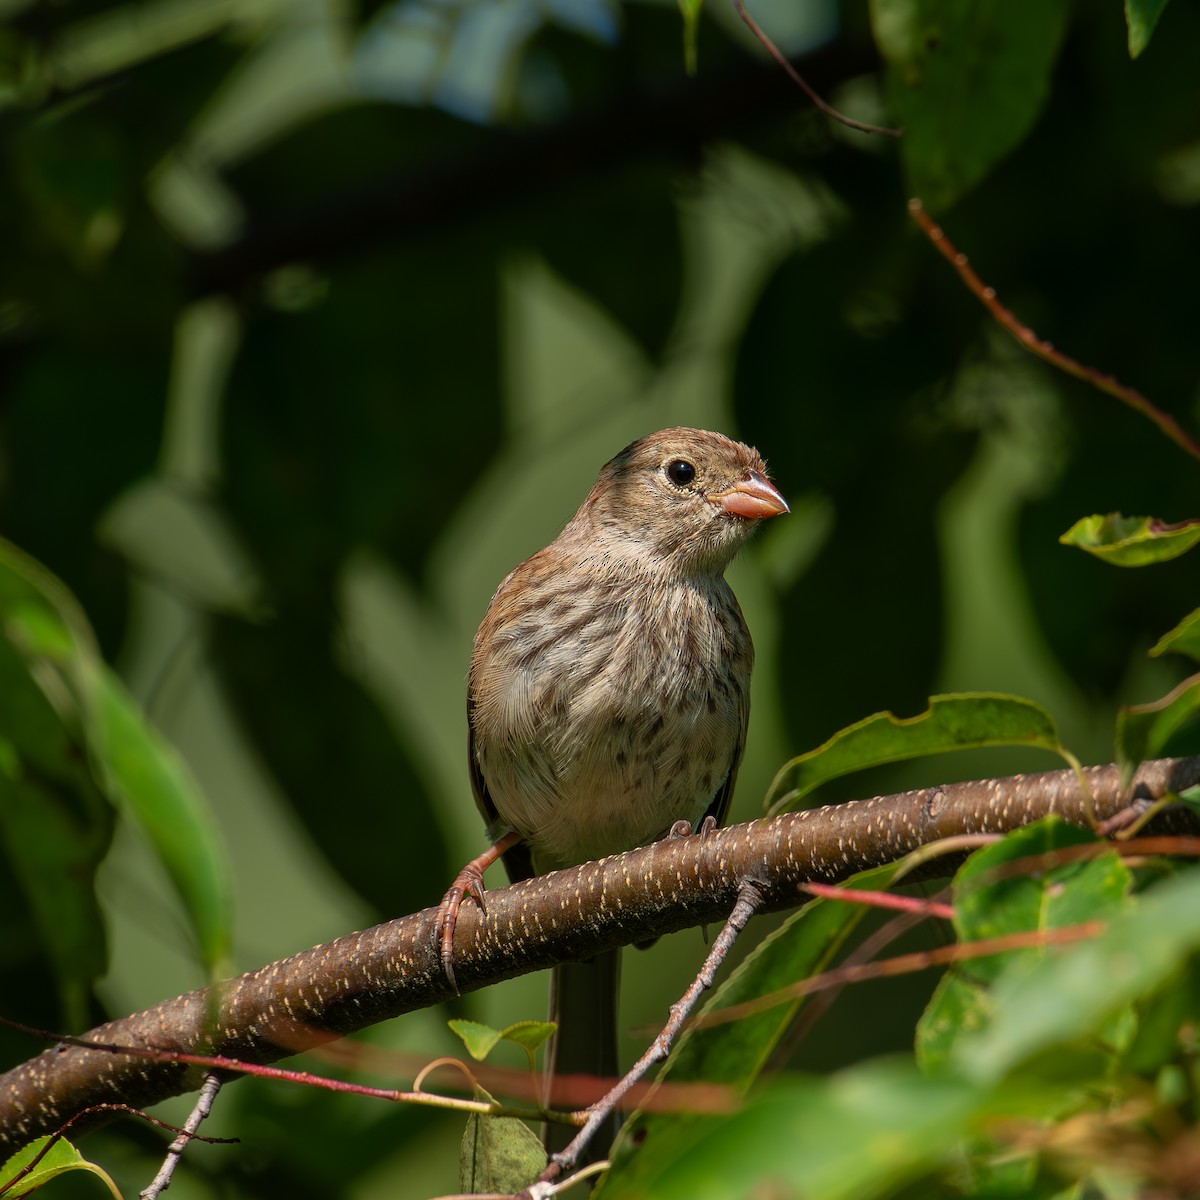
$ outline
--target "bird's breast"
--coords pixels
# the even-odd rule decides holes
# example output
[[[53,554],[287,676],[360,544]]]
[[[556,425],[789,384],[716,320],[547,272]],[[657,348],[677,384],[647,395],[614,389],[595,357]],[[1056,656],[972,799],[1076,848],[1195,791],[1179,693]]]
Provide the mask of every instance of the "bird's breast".
[[[675,820],[699,821],[736,761],[744,735],[753,652],[736,600],[722,579],[709,587],[660,587],[624,593],[613,587],[598,604],[559,591],[542,606],[534,603],[476,643],[470,687],[474,741],[481,773],[501,818],[531,844],[539,871],[631,848],[663,833]]]

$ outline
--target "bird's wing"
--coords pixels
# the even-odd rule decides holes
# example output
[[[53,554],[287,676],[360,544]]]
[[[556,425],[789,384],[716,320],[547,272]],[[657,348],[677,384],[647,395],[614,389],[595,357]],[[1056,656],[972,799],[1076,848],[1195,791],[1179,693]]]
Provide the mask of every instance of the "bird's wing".
[[[470,779],[476,806],[485,821],[489,835],[493,842],[508,832],[492,799],[481,771],[476,751],[473,706],[472,697],[468,693],[468,762]],[[530,847],[521,840],[504,853],[503,859],[511,883],[532,877],[535,873],[533,868]]]
[[[747,687],[741,691],[738,697],[738,713],[740,721],[740,730],[734,749],[734,753],[726,776],[705,813],[705,817],[712,816],[719,828],[724,825],[732,799],[738,770],[746,740],[749,714],[749,692]]]

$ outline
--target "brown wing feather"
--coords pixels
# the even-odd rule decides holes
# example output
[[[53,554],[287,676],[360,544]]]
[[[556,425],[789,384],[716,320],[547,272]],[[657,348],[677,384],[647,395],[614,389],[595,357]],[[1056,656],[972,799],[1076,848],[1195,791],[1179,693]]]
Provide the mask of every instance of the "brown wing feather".
[[[749,696],[748,689],[739,694],[738,705],[740,720],[740,730],[731,764],[724,781],[714,796],[704,816],[712,816],[719,828],[724,825],[729,811],[747,735],[749,711]]]
[[[468,727],[468,760],[470,781],[476,806],[485,821],[489,836],[493,841],[497,840],[496,830],[505,831],[498,811],[491,797],[481,771],[475,749],[475,736],[472,697],[468,694],[467,705]],[[530,848],[526,843],[518,842],[502,856],[511,883],[534,877]]]

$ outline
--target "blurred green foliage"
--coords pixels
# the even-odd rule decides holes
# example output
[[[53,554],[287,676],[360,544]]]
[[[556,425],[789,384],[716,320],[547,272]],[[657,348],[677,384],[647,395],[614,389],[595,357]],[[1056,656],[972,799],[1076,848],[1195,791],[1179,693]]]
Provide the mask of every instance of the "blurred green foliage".
[[[1197,415],[1194,279],[1200,274],[1200,97],[1194,83],[1200,12],[1185,3],[1107,3],[949,6],[891,0],[754,4],[754,15],[823,94],[861,120],[905,123],[901,140],[852,133],[814,112],[723,5],[698,13],[688,75],[679,13],[667,5],[609,0],[411,0],[356,5],[347,0],[6,0],[0,22],[0,533],[66,583],[88,616],[100,650],[209,796],[233,874],[235,965],[244,969],[378,918],[432,904],[482,835],[466,786],[463,686],[471,633],[500,577],[556,533],[608,456],[639,434],[677,422],[719,428],[759,445],[793,508],[732,570],[759,651],[753,719],[734,818],[755,814],[779,765],[879,709],[913,717],[939,690],[1003,691],[1030,697],[1051,713],[1064,745],[1084,761],[1110,760],[1117,709],[1168,693],[1187,668],[1144,652],[1196,606],[1200,564],[1194,552],[1144,571],[1119,571],[1058,541],[1081,517],[1116,512],[1174,522],[1196,516],[1195,464],[1131,411],[1027,356],[997,328],[904,214],[916,187],[988,284],[1045,339],[1137,389],[1188,427]],[[50,740],[35,747],[0,731],[8,870],[0,873],[0,995],[4,1014],[52,1029],[114,1015],[203,982],[191,909],[136,824],[116,815],[73,740],[20,699],[9,670],[6,721],[27,715]],[[215,1125],[248,1144],[213,1151],[177,1192],[425,1196],[454,1186],[459,1129],[444,1119],[245,1083],[223,1095]],[[931,984],[875,985],[844,994],[796,1061],[825,1071],[906,1047]],[[820,800],[1054,764],[1044,752],[978,750],[882,768],[823,786]],[[694,968],[700,942],[683,934],[626,963],[625,1027],[653,1026]],[[70,872],[86,946],[65,951],[30,874]],[[118,1128],[102,1142],[127,1192],[144,1185],[160,1144],[143,1130]],[[542,1014],[541,981],[521,981],[459,1007],[498,1026]],[[388,1046],[454,1049],[436,1014],[418,1014],[377,1035]],[[5,1064],[35,1048],[0,1030]],[[1192,744],[1171,710],[1169,750]],[[43,817],[23,826],[31,788]]]

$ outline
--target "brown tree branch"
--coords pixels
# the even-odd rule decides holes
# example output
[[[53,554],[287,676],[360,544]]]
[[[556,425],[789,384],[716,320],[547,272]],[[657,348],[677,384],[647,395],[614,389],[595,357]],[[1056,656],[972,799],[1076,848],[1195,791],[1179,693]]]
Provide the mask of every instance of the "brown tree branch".
[[[967,256],[956,249],[940,226],[929,217],[920,199],[914,197],[908,201],[908,211],[934,247],[950,262],[966,286],[982,303],[996,322],[1029,351],[1066,373],[1117,399],[1148,419],[1182,449],[1195,458],[1200,458],[1200,442],[1183,428],[1174,417],[1158,408],[1141,393],[1112,376],[1080,362],[1059,350],[1024,323],[998,299],[995,288],[985,285],[971,265]]]
[[[824,99],[804,78],[757,23],[747,9],[743,0],[734,0],[734,8],[739,17],[772,58],[817,109],[836,122],[856,131],[898,138],[902,136],[903,130],[879,126],[859,121],[848,116],[827,103]]]
[[[811,880],[837,881],[952,835],[1010,830],[1053,812],[1079,824],[1108,819],[1136,800],[1152,801],[1200,782],[1200,758],[1145,762],[1125,792],[1115,765],[1086,768],[1087,796],[1072,770],[954,784],[778,816],[695,837],[669,839],[624,854],[489,892],[486,917],[475,905],[464,906],[455,935],[458,986],[465,992],[574,958],[728,917],[744,880],[753,880],[763,895],[763,911],[786,909],[803,901],[798,885]],[[263,1064],[451,997],[434,935],[435,907],[272,963],[213,989],[201,989],[99,1027],[83,1036],[89,1042],[141,1049],[139,1055],[60,1044],[0,1076],[0,1158],[56,1127],[88,1106],[117,1100],[140,1108],[200,1086],[202,1071],[145,1052],[219,1054]],[[1191,810],[1175,809],[1163,814],[1170,827],[1195,831]]]

